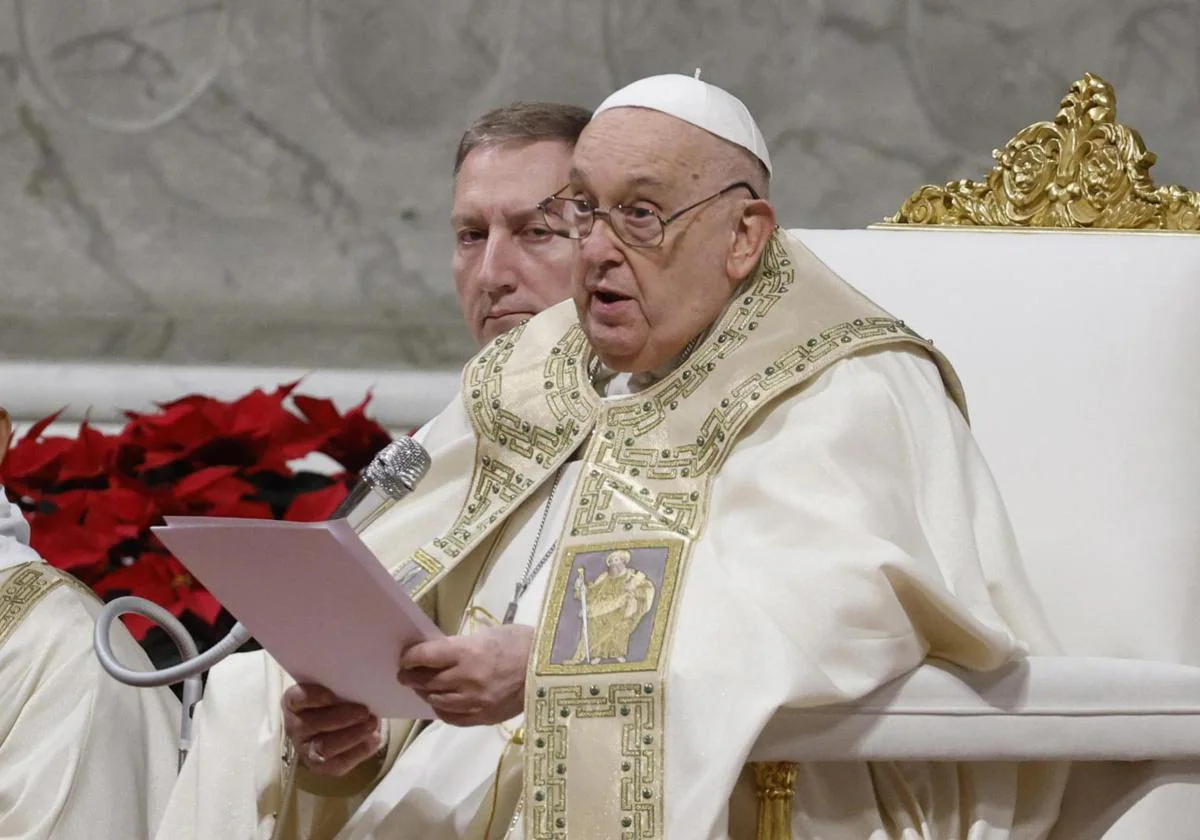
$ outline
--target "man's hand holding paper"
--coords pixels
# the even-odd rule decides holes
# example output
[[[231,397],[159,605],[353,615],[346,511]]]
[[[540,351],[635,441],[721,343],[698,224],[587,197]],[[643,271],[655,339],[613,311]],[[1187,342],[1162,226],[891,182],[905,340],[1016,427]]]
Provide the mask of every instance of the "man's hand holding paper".
[[[395,672],[402,654],[415,644],[443,637],[441,631],[373,556],[344,519],[316,523],[171,517],[166,527],[154,529],[167,547],[215,594],[298,683],[322,686],[337,696],[369,708],[374,715],[410,719],[433,718],[433,710],[414,692],[396,681]]]
[[[333,776],[344,775],[375,754],[384,742],[380,721],[366,706],[342,700],[327,688],[312,684],[298,684],[290,687],[283,695],[282,706],[285,731],[297,750],[301,760],[310,771],[318,775]]]
[[[456,726],[490,725],[508,720],[523,712],[525,674],[535,632],[532,627],[511,624],[485,628],[467,635],[442,638],[420,643],[408,649],[401,659],[398,677],[401,683],[411,688],[434,709],[440,719]]]
[[[455,726],[491,725],[511,719],[523,711],[525,671],[532,646],[533,628],[520,625],[501,625],[465,635],[434,639],[411,646],[402,657],[397,679],[430,705],[440,720]],[[364,705],[343,700],[325,687],[309,683],[293,685],[282,695],[284,728],[306,767],[317,775],[337,777],[349,773],[379,750],[384,742],[380,720]]]

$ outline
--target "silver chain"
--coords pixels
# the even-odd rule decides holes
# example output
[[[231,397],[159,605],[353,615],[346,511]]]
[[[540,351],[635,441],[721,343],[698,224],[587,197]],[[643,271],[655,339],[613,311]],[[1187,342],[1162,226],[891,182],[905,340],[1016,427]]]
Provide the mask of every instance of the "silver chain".
[[[545,528],[556,491],[565,469],[565,465],[556,472],[538,527],[533,545],[522,576],[515,586],[515,594],[506,611],[503,624],[511,624],[515,618],[518,602],[536,575],[555,552],[558,544],[557,539],[553,542],[544,554],[535,562],[542,535]]]

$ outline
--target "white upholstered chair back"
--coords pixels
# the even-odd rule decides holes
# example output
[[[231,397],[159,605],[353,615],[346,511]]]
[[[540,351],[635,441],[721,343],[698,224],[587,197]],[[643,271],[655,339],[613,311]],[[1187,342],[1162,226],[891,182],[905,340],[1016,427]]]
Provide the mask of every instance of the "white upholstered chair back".
[[[963,380],[974,431],[1003,493],[1034,588],[1067,655],[1108,656],[1200,664],[1200,501],[1200,236],[1182,233],[1004,231],[914,227],[843,231],[795,231],[796,235],[836,272],[945,351]],[[1186,837],[1200,825],[1200,797],[1195,786],[1167,786],[1149,795],[1104,836],[1108,840]],[[1097,795],[1100,769],[1091,767],[1068,797]]]

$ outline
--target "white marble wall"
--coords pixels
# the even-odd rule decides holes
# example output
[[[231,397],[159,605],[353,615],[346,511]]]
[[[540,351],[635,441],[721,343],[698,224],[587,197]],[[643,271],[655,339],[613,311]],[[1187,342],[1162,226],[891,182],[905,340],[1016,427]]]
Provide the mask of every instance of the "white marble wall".
[[[776,201],[787,226],[850,227],[877,221],[919,184],[983,174],[993,148],[1030,121],[1051,116],[1069,82],[1090,70],[1117,85],[1120,113],[1160,155],[1157,179],[1200,186],[1200,4],[1187,0],[440,0],[287,0],[22,0],[0,0],[0,359],[148,361],[168,363],[360,368],[451,368],[472,349],[458,318],[448,275],[448,196],[453,147],[464,125],[487,107],[520,98],[572,101],[591,107],[616,86],[646,74],[703,67],[705,78],[739,93],[759,117],[776,159]],[[115,132],[90,123],[149,121],[197,88],[211,68],[214,83],[175,119],[149,132]],[[92,116],[91,122],[49,104],[47,95]],[[27,54],[19,49],[19,21],[25,22]]]

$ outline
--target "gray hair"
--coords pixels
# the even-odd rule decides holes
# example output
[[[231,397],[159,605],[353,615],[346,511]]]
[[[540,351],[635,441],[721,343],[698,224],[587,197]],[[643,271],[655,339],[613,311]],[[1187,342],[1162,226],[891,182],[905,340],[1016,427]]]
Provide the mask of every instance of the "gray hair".
[[[573,147],[591,118],[591,113],[586,109],[571,105],[538,102],[532,103],[518,102],[489,111],[473,123],[461,137],[455,158],[454,173],[456,177],[467,156],[476,148],[506,145],[524,145],[544,140],[556,140]]]

